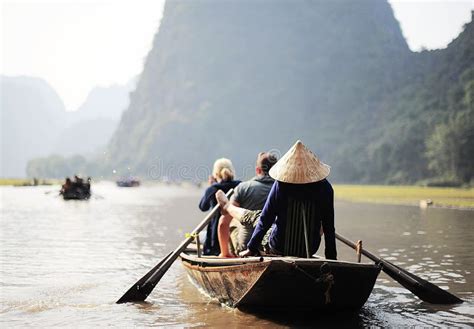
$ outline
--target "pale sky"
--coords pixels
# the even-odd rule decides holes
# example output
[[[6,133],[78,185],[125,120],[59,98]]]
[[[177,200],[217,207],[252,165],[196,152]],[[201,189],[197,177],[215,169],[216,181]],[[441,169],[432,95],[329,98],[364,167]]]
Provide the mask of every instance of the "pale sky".
[[[67,110],[76,110],[83,102],[91,89],[98,85],[105,86],[117,83],[122,84],[141,73],[146,55],[151,47],[153,37],[157,30],[162,16],[164,0],[14,0],[0,0],[0,63],[0,74],[37,76],[45,79],[58,93],[65,103]],[[474,8],[474,0],[389,0],[411,49],[416,51],[424,47],[428,49],[443,48],[459,34],[463,25],[471,20],[471,12]]]

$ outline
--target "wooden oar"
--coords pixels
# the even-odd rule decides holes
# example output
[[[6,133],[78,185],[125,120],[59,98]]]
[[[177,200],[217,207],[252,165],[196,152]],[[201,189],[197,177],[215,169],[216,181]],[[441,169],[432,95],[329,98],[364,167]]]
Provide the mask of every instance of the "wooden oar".
[[[171,252],[165,257],[154,267],[138,281],[131,287],[129,289],[116,303],[120,304],[125,303],[131,301],[141,301],[145,300],[154,287],[149,286],[148,289],[142,286],[159,268],[169,257],[173,253]]]
[[[45,191],[44,194],[48,195],[48,194],[56,192],[54,193],[58,193],[57,194],[53,196],[57,197],[63,195],[59,192],[61,191],[53,190],[51,191]]]
[[[422,300],[429,303],[436,304],[455,304],[464,302],[460,298],[421,278],[397,266],[390,262],[376,256],[370,252],[362,248],[361,253],[373,261],[383,265],[382,270],[391,277]],[[337,233],[335,238],[356,250],[356,244]]]
[[[151,270],[131,287],[116,303],[120,304],[128,302],[140,302],[145,300],[152,291],[163,276],[179,256],[193,240],[195,235],[199,233],[210,221],[219,208],[217,204],[211,211],[192,232],[177,248],[163,259]],[[229,199],[233,192],[233,189],[230,189],[226,195]]]

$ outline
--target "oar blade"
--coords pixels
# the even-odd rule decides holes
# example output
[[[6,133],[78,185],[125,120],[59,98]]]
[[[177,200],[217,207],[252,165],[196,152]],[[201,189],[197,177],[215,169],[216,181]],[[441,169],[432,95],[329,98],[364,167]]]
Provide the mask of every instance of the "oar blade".
[[[144,290],[140,289],[140,285],[139,284],[135,284],[115,303],[119,304],[131,302],[141,302],[145,300],[148,296],[149,295],[144,293]]]
[[[434,304],[456,304],[464,302],[460,298],[417,276],[385,260],[378,257],[365,249],[360,250],[363,255],[375,262],[383,265],[383,271],[404,287],[409,290],[423,301]],[[356,244],[340,234],[336,233],[335,236],[340,241],[354,249],[357,250]]]
[[[141,302],[145,300],[151,292],[156,284],[152,286],[149,284],[145,284],[150,277],[163,265],[173,252],[171,252],[165,257],[154,267],[132,286],[126,292],[116,303],[119,304],[130,302]]]
[[[424,301],[433,304],[455,304],[462,303],[463,300],[443,289],[391,263],[387,261],[383,260],[382,264],[387,264],[390,266],[383,266],[383,271],[407,289],[409,290],[419,298]],[[413,280],[410,280],[405,277],[407,276]],[[402,273],[406,275],[405,276],[400,274]]]
[[[136,302],[144,301],[152,291],[173,263],[185,249],[194,239],[194,235],[197,234],[208,224],[219,209],[219,205],[216,205],[207,215],[184,241],[173,251],[136,283],[117,301],[117,303]],[[227,198],[230,198],[234,190],[230,189],[226,194]]]

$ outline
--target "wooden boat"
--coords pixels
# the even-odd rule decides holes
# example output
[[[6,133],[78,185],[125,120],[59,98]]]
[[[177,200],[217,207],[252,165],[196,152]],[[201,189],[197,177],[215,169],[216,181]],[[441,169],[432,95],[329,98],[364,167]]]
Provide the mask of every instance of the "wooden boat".
[[[257,257],[222,259],[214,257],[198,257],[194,252],[187,250],[179,256],[192,282],[209,296],[231,307],[236,307],[242,309],[278,309],[282,308],[315,309],[331,311],[357,311],[364,305],[372,291],[374,285],[381,268],[375,264],[366,264],[328,260],[320,258],[270,257]]]
[[[137,187],[140,185],[140,181],[136,179],[121,179],[117,181],[116,182],[117,186],[122,187]]]
[[[61,192],[62,195],[64,200],[87,200],[89,199],[91,195],[90,190],[91,189],[86,186],[75,186]]]

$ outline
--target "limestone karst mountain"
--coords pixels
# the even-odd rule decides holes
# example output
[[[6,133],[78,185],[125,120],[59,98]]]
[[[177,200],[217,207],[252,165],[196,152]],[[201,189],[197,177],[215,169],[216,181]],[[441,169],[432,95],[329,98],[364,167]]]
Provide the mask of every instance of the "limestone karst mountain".
[[[51,153],[55,142],[59,135],[65,115],[64,103],[48,83],[41,79],[23,76],[16,77],[0,76],[0,88],[1,92],[0,99],[1,115],[0,119],[1,135],[1,160],[0,177],[24,177],[26,164],[29,159]]]
[[[251,177],[256,154],[264,149],[283,153],[299,138],[332,167],[330,179],[337,182],[382,183],[472,184],[474,162],[474,29],[472,21],[464,27],[463,32],[445,49],[417,53],[410,51],[388,2],[383,0],[349,0],[329,1],[321,0],[227,1],[207,0],[193,1],[171,0],[166,3],[164,15],[129,105],[103,156],[87,163],[88,173],[109,176],[114,172],[139,174],[146,178],[159,178],[163,176],[179,179],[204,180],[213,161],[224,156],[233,159],[239,178]]]
[[[2,76],[0,82],[1,114],[0,118],[1,144],[1,160],[0,177],[25,177],[27,164],[30,160],[40,157],[44,158],[54,154],[62,156],[66,156],[79,154],[93,160],[93,155],[103,151],[117,126],[122,112],[128,106],[129,94],[134,87],[135,80],[131,80],[128,84],[94,88],[84,103],[76,112],[66,112],[62,101],[54,89],[45,81],[39,78],[22,76],[18,77]],[[70,175],[74,168],[61,170],[52,167],[49,173],[56,177],[60,177],[66,174]],[[44,172],[31,173],[31,176],[48,177]],[[63,166],[56,161],[52,161],[49,166]]]
[[[192,171],[209,164],[217,157],[226,156],[233,160],[240,172],[253,163],[255,155],[262,150],[274,149],[284,151],[297,139],[302,139],[323,158],[334,166],[345,168],[347,158],[358,150],[347,152],[348,144],[357,141],[355,146],[360,148],[366,145],[370,138],[369,132],[382,114],[381,102],[388,93],[402,85],[406,79],[402,72],[412,57],[388,3],[380,1],[274,1],[270,3],[266,1],[169,1],[166,5],[163,19],[135,92],[109,147],[109,164],[113,167],[133,167],[144,173],[159,164],[169,177],[178,174],[171,169],[186,166]]]

